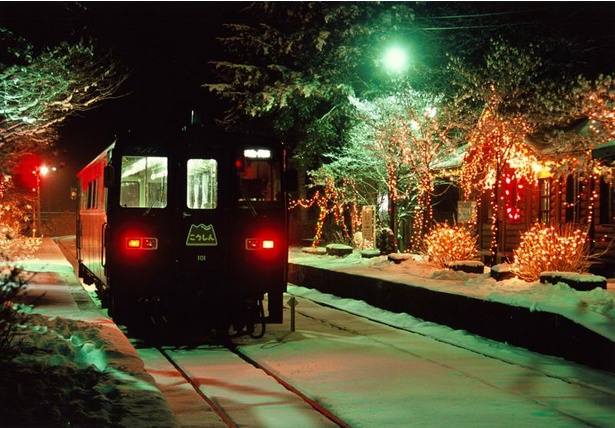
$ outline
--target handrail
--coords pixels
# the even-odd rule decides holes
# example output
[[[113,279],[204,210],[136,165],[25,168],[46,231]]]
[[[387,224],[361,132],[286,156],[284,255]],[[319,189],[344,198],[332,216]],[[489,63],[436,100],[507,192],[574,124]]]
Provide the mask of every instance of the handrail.
[[[106,250],[106,246],[108,225],[107,221],[102,224],[102,229],[101,231],[102,235],[101,246],[100,251],[101,249],[100,258],[102,268],[106,267],[106,262],[105,258]]]

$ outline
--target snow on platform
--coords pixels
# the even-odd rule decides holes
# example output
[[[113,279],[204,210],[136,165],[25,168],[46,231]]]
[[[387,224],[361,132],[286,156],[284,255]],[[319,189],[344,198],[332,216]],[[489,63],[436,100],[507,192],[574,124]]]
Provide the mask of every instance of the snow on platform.
[[[21,341],[21,353],[5,365],[0,396],[4,405],[3,421],[6,426],[31,426],[152,427],[172,427],[180,426],[153,377],[146,371],[142,360],[134,347],[116,324],[96,307],[74,273],[73,268],[51,238],[43,238],[34,256],[13,261],[14,265],[24,270],[27,287],[14,301],[29,307],[29,315],[18,331],[17,340]]]
[[[385,256],[365,259],[357,251],[345,257],[336,257],[303,253],[300,248],[292,248],[289,255],[289,282],[341,297],[356,299],[386,310],[408,314],[457,329],[465,330],[488,338],[522,347],[545,354],[559,356],[592,367],[615,372],[615,284],[611,281],[606,289],[599,288],[589,291],[578,291],[563,283],[552,284],[530,283],[515,278],[499,281],[492,278],[488,266],[483,274],[474,274],[458,271],[437,269],[426,264],[419,256],[409,257],[402,263],[394,263]]]

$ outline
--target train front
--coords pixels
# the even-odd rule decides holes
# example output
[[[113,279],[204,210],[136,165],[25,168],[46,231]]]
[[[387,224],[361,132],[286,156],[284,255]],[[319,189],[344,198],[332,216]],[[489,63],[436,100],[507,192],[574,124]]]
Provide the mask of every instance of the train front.
[[[186,290],[185,296],[194,296],[198,311],[210,315],[220,321],[235,324],[249,323],[257,319],[263,323],[281,323],[283,307],[282,298],[286,288],[288,252],[287,239],[287,211],[285,182],[283,173],[284,155],[280,145],[230,136],[210,136],[191,138],[189,134],[187,140],[179,147],[181,154],[175,163],[179,168],[174,172],[179,178],[175,202],[177,207],[174,232],[176,247],[174,254],[174,271],[179,281],[178,288]]]
[[[189,134],[164,151],[133,145],[120,146],[114,154],[115,184],[109,190],[110,196],[106,270],[110,281],[115,309],[124,313],[135,312],[144,304],[165,315],[185,312],[219,324],[242,325],[258,323],[281,323],[283,319],[283,294],[286,290],[286,276],[288,256],[286,196],[284,174],[284,154],[281,147],[265,141],[249,141],[226,136],[194,138]]]

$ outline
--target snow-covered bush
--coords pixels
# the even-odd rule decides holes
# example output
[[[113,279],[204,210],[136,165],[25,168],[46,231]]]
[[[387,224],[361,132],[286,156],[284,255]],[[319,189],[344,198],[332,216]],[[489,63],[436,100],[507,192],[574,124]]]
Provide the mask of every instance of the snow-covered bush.
[[[388,228],[381,228],[377,233],[376,242],[377,240],[377,247],[381,254],[390,254],[395,252],[396,250],[394,235],[392,230]]]
[[[446,223],[437,223],[425,237],[423,243],[424,247],[423,252],[429,262],[439,268],[445,268],[447,263],[464,260],[470,260],[476,258],[478,254],[477,237],[475,233],[465,226],[456,224],[451,226]]]
[[[14,340],[17,327],[25,317],[24,313],[19,310],[19,306],[13,303],[13,299],[18,292],[25,286],[25,281],[22,275],[21,269],[12,267],[5,267],[0,273],[0,361],[9,361],[19,353],[20,347],[19,343]]]
[[[569,225],[564,225],[558,228],[537,223],[529,230],[522,235],[519,247],[513,251],[514,260],[511,266],[511,272],[520,279],[530,282],[539,280],[541,273],[545,271],[587,272],[589,266],[587,260],[589,253],[589,248],[586,233]]]
[[[23,321],[24,315],[19,305],[13,303],[13,300],[17,293],[25,287],[27,282],[23,275],[23,271],[10,262],[16,258],[24,258],[32,256],[40,244],[40,238],[31,238],[13,237],[9,234],[3,233],[0,239],[0,349],[0,361],[5,361],[10,360],[19,353],[19,344],[14,339],[17,326]]]

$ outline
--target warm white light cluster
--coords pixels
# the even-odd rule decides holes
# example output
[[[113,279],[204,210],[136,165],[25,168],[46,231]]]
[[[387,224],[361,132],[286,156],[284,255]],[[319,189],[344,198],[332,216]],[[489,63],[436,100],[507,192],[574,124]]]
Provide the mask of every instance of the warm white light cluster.
[[[424,237],[424,255],[426,255],[430,263],[439,268],[445,268],[447,263],[455,261],[466,260],[470,260],[476,258],[478,254],[477,237],[473,231],[462,225],[455,225],[451,226],[446,223],[439,223]]]
[[[20,236],[14,237],[10,237],[4,234],[5,228],[1,227],[3,233],[0,237],[0,259],[6,262],[15,259],[22,259],[32,257],[37,250],[41,243],[41,238],[29,238]]]
[[[580,229],[565,225],[558,228],[541,224],[535,224],[532,228],[523,234],[518,248],[513,251],[514,261],[510,270],[519,278],[529,282],[539,280],[541,272],[550,271],[586,272],[588,267],[587,260],[589,249],[587,234]]]

